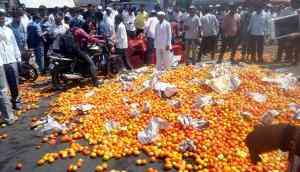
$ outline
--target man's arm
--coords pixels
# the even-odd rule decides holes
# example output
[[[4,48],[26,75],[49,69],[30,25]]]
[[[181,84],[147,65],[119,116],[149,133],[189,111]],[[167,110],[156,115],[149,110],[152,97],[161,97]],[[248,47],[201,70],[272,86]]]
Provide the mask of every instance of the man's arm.
[[[166,50],[171,50],[171,46],[172,36],[172,32],[170,23],[167,23],[166,26],[166,30],[167,34],[166,32],[167,38],[167,45]]]
[[[12,44],[14,48],[14,52],[15,58],[17,61],[17,62],[21,62],[21,54],[16,40],[12,30],[10,28],[10,32],[11,42],[12,40],[11,44]]]

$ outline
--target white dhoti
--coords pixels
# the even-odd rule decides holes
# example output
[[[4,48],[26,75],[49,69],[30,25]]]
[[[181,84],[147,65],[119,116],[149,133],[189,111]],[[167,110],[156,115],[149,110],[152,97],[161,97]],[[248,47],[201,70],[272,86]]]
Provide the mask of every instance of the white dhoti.
[[[162,49],[156,49],[156,69],[160,71],[161,71],[165,70],[172,65],[172,56],[170,51]]]

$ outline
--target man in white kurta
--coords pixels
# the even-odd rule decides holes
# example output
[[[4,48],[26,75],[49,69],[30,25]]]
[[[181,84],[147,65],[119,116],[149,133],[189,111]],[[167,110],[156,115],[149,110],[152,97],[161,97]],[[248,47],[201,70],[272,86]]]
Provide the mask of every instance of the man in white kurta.
[[[171,26],[169,22],[165,20],[165,13],[163,12],[159,12],[157,13],[159,21],[160,22],[156,25],[155,32],[155,39],[154,44],[156,51],[156,68],[161,71],[166,69],[171,66],[172,61],[171,56],[171,38],[172,40]]]

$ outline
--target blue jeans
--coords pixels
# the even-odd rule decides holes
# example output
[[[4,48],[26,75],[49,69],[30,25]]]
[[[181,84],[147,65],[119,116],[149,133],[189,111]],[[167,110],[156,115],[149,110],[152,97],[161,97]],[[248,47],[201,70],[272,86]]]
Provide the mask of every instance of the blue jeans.
[[[39,72],[43,72],[45,68],[44,56],[43,52],[44,54],[44,50],[42,46],[41,46],[34,48],[34,52],[36,60],[36,62],[39,68]]]
[[[17,63],[4,64],[4,68],[6,76],[6,79],[10,90],[12,101],[13,106],[15,106],[20,103],[19,98],[19,91],[18,87],[19,83],[18,63],[16,62]]]
[[[9,100],[9,98],[6,93],[5,90],[6,75],[5,74],[4,67],[2,66],[0,66],[0,110],[2,117],[6,121],[8,122],[14,119],[14,114],[12,108],[12,106]]]

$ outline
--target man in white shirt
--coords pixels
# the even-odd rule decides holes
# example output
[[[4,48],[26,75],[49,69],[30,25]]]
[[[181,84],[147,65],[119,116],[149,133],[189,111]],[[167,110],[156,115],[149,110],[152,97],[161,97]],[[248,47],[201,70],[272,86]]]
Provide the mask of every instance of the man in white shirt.
[[[192,5],[189,9],[189,16],[184,22],[185,40],[185,61],[187,65],[188,63],[188,59],[191,57],[192,59],[192,63],[195,64],[196,62],[196,55],[197,43],[201,33],[200,34],[200,30],[201,24],[200,19],[196,13],[196,8],[193,6]],[[192,52],[192,57],[191,55],[190,57],[190,52]]]
[[[110,32],[106,35],[110,35],[110,37],[114,35],[115,31],[115,18],[112,13],[111,8],[107,8],[106,13],[106,18],[105,16],[104,20],[108,27],[109,31]]]
[[[179,8],[180,7],[175,7],[174,12],[174,17],[176,22],[180,23],[181,21],[182,15],[183,15]]]
[[[133,9],[130,9],[129,12],[129,14],[127,22],[125,22],[125,27],[126,25],[127,32],[130,37],[135,37],[136,34],[134,33],[136,33],[135,20],[136,19],[135,14]]]
[[[128,41],[127,37],[126,28],[123,22],[122,17],[121,15],[117,15],[115,19],[116,25],[116,33],[115,37],[116,49],[116,53],[121,56],[123,62],[123,66],[126,67],[127,70],[132,70],[132,67],[127,57],[126,52],[126,51],[128,47]]]
[[[265,34],[266,36],[268,22],[265,14],[261,7],[258,7],[255,12],[251,16],[248,28],[248,32],[250,33],[250,43],[251,55],[251,59],[252,63],[256,62],[263,63],[263,58],[264,44],[264,40]],[[258,61],[256,57],[256,56],[258,56]]]
[[[171,43],[172,37],[171,26],[169,22],[165,20],[165,13],[161,11],[157,13],[159,21],[159,22],[156,27],[155,32],[155,40],[154,44],[156,49],[156,69],[160,71],[166,70],[171,64],[172,63],[171,54]]]
[[[151,61],[151,56],[154,51],[154,46],[155,32],[156,26],[159,22],[156,15],[156,11],[152,10],[150,16],[148,19],[145,24],[144,32],[147,38],[147,50],[146,54],[145,61],[144,61],[146,65],[150,65],[149,64]]]
[[[11,104],[9,100],[5,90],[7,77],[6,76],[6,72],[4,68],[4,62],[6,63],[10,61],[9,58],[17,53],[18,49],[18,47],[16,41],[15,42],[12,48],[9,41],[13,38],[11,38],[12,35],[14,39],[13,33],[10,29],[10,36],[5,34],[9,33],[3,30],[8,28],[5,26],[5,10],[1,9],[0,10],[0,106],[1,118],[3,118],[4,122],[8,124],[12,124],[14,123],[16,119],[13,113]],[[12,49],[15,48],[17,49]],[[16,77],[15,80],[17,79]]]
[[[21,107],[19,99],[19,92],[18,88],[19,82],[18,76],[19,78],[18,69],[18,63],[21,62],[21,54],[18,47],[13,31],[8,27],[4,25],[0,25],[0,34],[2,34],[2,40],[0,40],[3,45],[2,44],[3,47],[1,48],[3,52],[2,56],[3,64],[6,75],[7,80],[8,82],[8,86],[9,86],[12,99],[13,108],[19,110]]]
[[[54,40],[52,46],[53,51],[59,52],[60,47],[59,44],[60,39],[62,35],[64,35],[67,31],[68,29],[65,27],[64,26],[62,22],[62,16],[57,16],[55,19],[55,24],[53,29],[52,29],[50,34],[53,36]]]
[[[211,52],[211,58],[214,59],[215,55],[216,48],[217,42],[217,36],[219,32],[219,22],[217,18],[214,14],[210,13],[211,8],[207,8],[203,10],[203,15],[200,19],[201,22],[202,40],[200,47],[200,51],[197,59],[201,61],[202,54],[204,53]]]

